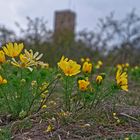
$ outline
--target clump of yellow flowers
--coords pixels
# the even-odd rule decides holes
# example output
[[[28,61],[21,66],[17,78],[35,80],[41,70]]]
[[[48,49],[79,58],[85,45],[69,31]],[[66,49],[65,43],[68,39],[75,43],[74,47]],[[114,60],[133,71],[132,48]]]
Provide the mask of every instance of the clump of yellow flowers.
[[[21,118],[28,116],[28,115],[40,110],[42,108],[46,108],[46,103],[50,95],[47,96],[47,93],[49,93],[49,88],[50,85],[50,90],[52,85],[58,81],[58,78],[55,78],[55,75],[51,75],[51,70],[47,69],[50,66],[48,64],[41,61],[39,60],[41,59],[43,55],[38,52],[33,52],[33,50],[28,50],[24,49],[24,44],[22,43],[12,43],[12,42],[5,45],[0,48],[0,93],[2,93],[0,96],[0,101],[3,106],[5,109],[6,114],[9,113],[15,118]],[[51,81],[49,85],[49,87],[48,85],[47,81],[51,80],[49,81]],[[35,103],[36,105],[36,109],[33,109]],[[43,103],[39,101],[43,99]],[[1,109],[0,107],[0,111],[1,113]],[[29,69],[30,71],[26,70]],[[12,95],[12,100],[11,98]]]
[[[100,68],[103,64],[103,63],[100,59],[95,66],[96,69],[100,69]]]
[[[19,57],[19,61],[17,61],[13,58],[12,57],[12,62],[11,63],[16,66],[19,67],[23,68],[27,68],[32,71],[31,65],[32,66],[39,64],[37,63],[41,64],[42,63],[37,60],[40,60],[43,54],[39,54],[38,52],[34,53],[33,52],[32,50],[27,51],[25,48],[24,53],[25,54],[20,54]]]
[[[113,117],[119,125],[120,121],[121,122],[119,118],[115,112],[113,113]]]
[[[63,55],[61,59],[59,63],[58,61],[58,66],[59,66],[66,76],[70,76],[77,75],[79,72],[80,74],[80,70],[81,66],[78,64],[77,63],[77,62],[72,60],[68,60],[68,58],[65,58]]]
[[[20,67],[26,67],[26,68],[30,66],[32,66],[32,64],[30,60],[23,54],[20,54],[18,63],[14,58],[13,58],[11,63],[15,66]]]
[[[32,53],[34,52],[31,50],[27,51],[29,50],[24,49],[24,53],[22,53],[24,46],[24,44],[22,43],[9,43],[2,47],[3,50],[0,50],[0,63],[4,63],[6,60],[5,56],[11,57],[12,58],[11,60],[11,64],[18,67],[23,68],[27,68],[32,71],[32,70],[31,66],[38,65],[42,66],[43,64],[43,67],[47,65],[41,61],[39,61],[43,55],[44,54],[39,54],[39,52]],[[14,57],[18,57],[18,61],[16,58]]]
[[[39,60],[44,56],[38,52],[33,52],[33,50],[28,50],[24,49],[23,43],[7,43],[0,51],[0,65],[2,70],[0,72],[0,88],[5,88],[5,90],[9,85],[9,94],[6,89],[5,91],[8,100],[13,94],[13,100],[19,100],[15,107],[18,107],[18,103],[22,103],[21,106],[21,110],[15,109],[16,117],[24,112],[28,115],[32,112],[32,107],[34,107],[34,103],[38,102],[39,109],[48,107],[47,101],[51,94],[56,90],[57,83],[58,81],[59,88],[62,88],[62,92],[64,93],[63,98],[63,105],[65,112],[70,112],[74,110],[76,111],[80,108],[91,107],[95,106],[100,102],[104,101],[106,99],[105,97],[113,95],[115,88],[116,87],[125,91],[128,91],[128,78],[127,74],[124,70],[123,66],[119,65],[116,73],[116,81],[113,80],[113,84],[106,83],[105,75],[103,73],[99,73],[98,69],[104,64],[101,60],[96,63],[92,62],[89,58],[81,59],[82,63],[80,66],[77,62],[66,57],[62,56],[60,60],[57,64],[60,69],[63,73],[62,75],[59,70],[48,69],[48,71],[45,69],[49,67],[49,65]],[[6,103],[8,104],[9,101],[11,106],[7,106],[9,109],[9,113],[13,107],[13,102],[11,99]],[[15,90],[18,89],[17,91],[11,92],[15,85],[17,86]],[[20,84],[16,84],[12,84],[13,80],[16,83],[20,80]],[[129,63],[125,63],[125,67],[129,67]],[[8,66],[7,75],[4,74]],[[8,84],[5,86],[1,86],[2,84],[6,84],[8,80]],[[8,73],[12,71],[13,69],[13,75]],[[26,101],[27,97],[29,101],[28,105]],[[9,63],[3,64],[8,60]],[[28,106],[28,108],[26,111],[25,106]],[[110,78],[106,80],[110,81]],[[10,68],[11,64],[13,66]],[[50,129],[50,126],[47,128]],[[26,70],[29,69],[30,71]],[[99,71],[102,72],[102,70]]]

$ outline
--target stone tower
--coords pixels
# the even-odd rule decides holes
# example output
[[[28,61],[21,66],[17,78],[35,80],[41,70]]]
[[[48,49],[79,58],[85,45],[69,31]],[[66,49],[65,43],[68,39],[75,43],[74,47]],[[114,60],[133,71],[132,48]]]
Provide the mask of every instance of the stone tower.
[[[69,10],[66,10],[62,11],[56,11],[55,14],[54,29],[54,35],[55,39],[60,41],[64,39],[68,39],[69,38],[74,39],[75,28],[75,24],[76,14],[73,12]]]

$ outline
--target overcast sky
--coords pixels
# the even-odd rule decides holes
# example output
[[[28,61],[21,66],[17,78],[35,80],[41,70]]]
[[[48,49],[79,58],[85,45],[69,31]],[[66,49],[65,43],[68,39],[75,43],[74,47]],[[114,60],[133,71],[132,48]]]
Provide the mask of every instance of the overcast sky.
[[[110,13],[112,11],[116,12],[115,13],[115,17],[118,18],[122,18],[134,8],[136,8],[136,13],[140,14],[140,0],[0,0],[0,24],[5,24],[6,26],[11,28],[15,30],[15,21],[19,22],[22,26],[26,25],[26,18],[24,17],[28,16],[32,18],[39,17],[44,17],[44,19],[48,21],[48,27],[52,29],[53,29],[54,11],[57,10],[71,9],[75,11],[77,14],[77,22],[76,20],[77,25],[76,29],[79,30],[86,28],[90,30],[95,28],[99,18],[104,17]]]

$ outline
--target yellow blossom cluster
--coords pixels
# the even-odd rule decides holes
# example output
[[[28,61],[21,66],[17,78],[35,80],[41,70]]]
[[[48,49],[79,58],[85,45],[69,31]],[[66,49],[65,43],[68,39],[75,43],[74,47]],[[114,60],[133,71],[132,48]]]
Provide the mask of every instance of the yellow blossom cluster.
[[[39,61],[43,55],[44,54],[39,54],[39,52],[32,53],[34,52],[31,50],[29,50],[29,51],[25,49],[23,51],[24,45],[23,43],[9,43],[2,47],[2,50],[0,50],[0,63],[4,63],[5,62],[7,57],[11,57],[11,64],[18,67],[23,68],[27,68],[32,71],[32,66],[35,66],[39,65],[43,67],[48,67],[48,64],[41,61]],[[91,73],[93,68],[93,64],[91,62],[89,58],[85,58],[87,59],[82,58],[81,61],[83,62],[82,66],[75,61],[72,60],[64,57],[65,56],[62,56],[61,60],[57,63],[59,68],[61,69],[66,76],[73,76],[78,74],[82,71],[84,73]],[[125,72],[123,72],[123,67],[127,68],[129,67],[129,63],[125,63],[127,64],[118,64],[117,67],[118,69],[116,75],[117,86],[126,91],[128,91],[128,82],[127,73]],[[89,80],[87,80],[81,79],[83,80],[78,80],[78,85],[80,90],[85,91],[86,91],[90,83]],[[103,77],[100,75],[99,74],[96,78],[96,82],[97,84],[101,84],[103,80]],[[96,69],[99,69],[103,64],[103,62],[99,60],[95,66]],[[6,83],[6,79],[3,79],[1,75],[0,79],[0,83]]]
[[[39,54],[39,52],[37,52],[33,53],[33,50],[29,50],[29,51],[25,49],[24,48],[24,53],[22,53],[24,46],[24,44],[22,43],[9,43],[2,47],[2,50],[0,50],[0,63],[4,63],[6,60],[6,56],[11,58],[11,64],[18,67],[23,68],[29,68],[27,69],[32,70],[31,66],[38,65],[39,65],[43,68],[48,68],[48,64],[41,61],[39,61],[43,55],[44,54]],[[18,60],[15,58],[18,57]]]
[[[100,69],[103,64],[103,63],[100,59],[95,66],[96,69]]]
[[[126,64],[117,64],[117,68],[119,69],[124,68],[128,68],[130,66],[129,63],[124,63]]]

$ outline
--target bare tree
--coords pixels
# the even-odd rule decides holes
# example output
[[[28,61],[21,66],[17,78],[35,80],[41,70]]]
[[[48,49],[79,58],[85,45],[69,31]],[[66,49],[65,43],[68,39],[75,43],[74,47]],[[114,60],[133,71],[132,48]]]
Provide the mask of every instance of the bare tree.
[[[0,28],[0,41],[1,45],[4,44],[6,44],[8,42],[14,42],[16,39],[17,38],[15,32],[14,31],[7,28],[3,25],[1,25]]]
[[[31,44],[37,46],[42,43],[47,42],[51,40],[52,34],[51,30],[48,30],[47,26],[47,22],[46,20],[45,22],[43,18],[38,18],[38,17],[34,19],[32,19],[29,17],[25,18],[27,19],[27,25],[26,29],[22,28],[18,22],[16,22],[16,26],[19,28],[22,36],[22,39],[29,44]]]

